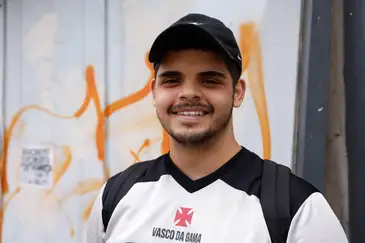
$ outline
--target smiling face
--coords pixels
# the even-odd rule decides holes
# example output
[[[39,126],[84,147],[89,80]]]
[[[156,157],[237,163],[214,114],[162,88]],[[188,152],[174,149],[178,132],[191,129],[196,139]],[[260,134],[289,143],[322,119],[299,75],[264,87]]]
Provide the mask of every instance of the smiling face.
[[[180,51],[172,51],[167,54],[160,65],[155,78],[152,82],[152,92],[157,115],[162,125],[173,139],[179,143],[186,145],[200,145],[216,137],[220,134],[224,134],[232,125],[231,119],[233,107],[238,107],[241,103],[244,95],[245,87],[243,80],[238,81],[234,89],[232,78],[223,59],[214,52],[199,50],[184,50]]]

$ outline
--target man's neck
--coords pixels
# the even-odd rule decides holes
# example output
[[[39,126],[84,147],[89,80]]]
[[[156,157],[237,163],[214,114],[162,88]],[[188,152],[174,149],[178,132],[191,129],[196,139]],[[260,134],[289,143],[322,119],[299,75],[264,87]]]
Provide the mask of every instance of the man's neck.
[[[218,169],[224,164],[231,159],[234,155],[240,151],[241,147],[235,139],[232,133],[232,135],[223,136],[219,139],[215,140],[214,142],[205,144],[201,146],[186,146],[178,143],[171,138],[170,151],[170,155],[172,160],[181,171],[193,180],[199,179],[212,173]]]

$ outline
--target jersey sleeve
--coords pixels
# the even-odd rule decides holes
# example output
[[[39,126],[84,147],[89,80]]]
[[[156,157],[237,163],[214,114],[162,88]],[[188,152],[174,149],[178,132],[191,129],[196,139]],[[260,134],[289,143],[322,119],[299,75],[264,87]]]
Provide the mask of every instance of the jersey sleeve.
[[[348,240],[344,231],[339,221],[326,200],[322,194],[318,192],[315,192],[306,199],[294,216],[291,223],[288,234],[287,243],[321,243],[325,242],[338,243],[348,243]]]
[[[89,243],[104,243],[104,234],[102,216],[102,197],[105,186],[105,184],[101,189],[95,201],[92,209],[87,223],[86,238],[86,242]]]

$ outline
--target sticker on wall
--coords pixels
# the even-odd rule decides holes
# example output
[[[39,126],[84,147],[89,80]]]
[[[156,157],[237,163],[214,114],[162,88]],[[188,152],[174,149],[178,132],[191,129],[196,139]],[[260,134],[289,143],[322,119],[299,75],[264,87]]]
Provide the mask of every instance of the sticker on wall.
[[[53,176],[53,161],[52,152],[51,148],[41,147],[30,147],[22,149],[22,161],[20,167],[20,177],[22,185],[32,186],[44,188],[49,188],[52,186]]]

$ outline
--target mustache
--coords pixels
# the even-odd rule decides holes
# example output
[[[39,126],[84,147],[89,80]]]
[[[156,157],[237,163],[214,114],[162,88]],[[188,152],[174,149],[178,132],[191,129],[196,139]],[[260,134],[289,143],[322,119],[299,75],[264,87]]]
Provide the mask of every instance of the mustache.
[[[214,108],[212,105],[208,104],[209,105],[197,103],[185,103],[183,104],[179,104],[170,106],[168,109],[168,113],[170,114],[174,112],[178,111],[182,109],[196,109],[203,110],[209,113],[210,113],[214,112]]]

